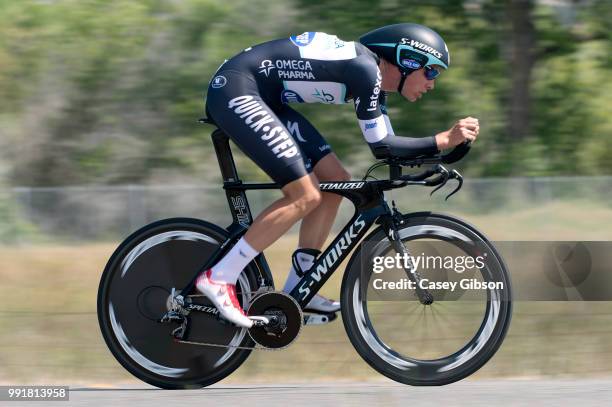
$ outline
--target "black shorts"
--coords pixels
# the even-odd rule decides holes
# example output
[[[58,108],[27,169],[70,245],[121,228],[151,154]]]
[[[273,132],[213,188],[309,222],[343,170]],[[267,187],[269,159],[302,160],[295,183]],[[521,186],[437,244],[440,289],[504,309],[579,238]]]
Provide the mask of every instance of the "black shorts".
[[[217,125],[222,130],[238,145],[240,149],[277,183],[283,186],[310,173],[319,160],[331,152],[331,148],[320,133],[300,114],[285,104],[268,103],[262,99],[255,81],[250,74],[233,70],[222,70],[217,72],[208,89],[206,108],[207,112]]]

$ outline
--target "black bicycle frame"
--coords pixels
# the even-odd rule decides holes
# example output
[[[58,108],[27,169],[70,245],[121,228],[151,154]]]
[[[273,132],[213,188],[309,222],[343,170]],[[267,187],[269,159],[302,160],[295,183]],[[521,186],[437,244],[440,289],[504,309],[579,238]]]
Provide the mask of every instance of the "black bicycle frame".
[[[320,191],[338,194],[349,199],[355,205],[355,212],[352,218],[333,241],[317,259],[310,270],[304,275],[290,294],[303,308],[319,290],[351,251],[365,235],[370,228],[378,220],[386,229],[391,227],[392,212],[385,200],[383,191],[391,188],[384,188],[380,181],[351,181],[347,182],[320,182]],[[233,218],[232,224],[227,227],[231,237],[217,250],[203,269],[212,265],[225,254],[246,231],[253,221],[245,190],[280,189],[277,183],[244,183],[239,179],[229,142],[229,137],[217,128],[212,134],[213,143],[223,179],[223,185]],[[263,269],[262,285],[272,286],[273,282],[270,270],[264,255],[260,253],[256,259]],[[193,283],[183,289],[182,293],[185,297],[193,287]]]

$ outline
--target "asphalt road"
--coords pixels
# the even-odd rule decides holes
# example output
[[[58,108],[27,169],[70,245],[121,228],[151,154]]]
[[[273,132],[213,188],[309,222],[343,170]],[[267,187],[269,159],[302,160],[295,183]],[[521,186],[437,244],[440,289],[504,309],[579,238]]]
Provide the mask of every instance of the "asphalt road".
[[[55,402],[51,405],[92,406],[167,407],[171,405],[192,406],[289,406],[335,406],[416,406],[420,405],[473,406],[509,405],[514,406],[612,406],[612,378],[591,380],[468,380],[441,387],[412,387],[389,382],[307,384],[249,385],[215,385],[205,389],[182,391],[166,391],[144,386],[135,386],[103,389],[97,388],[71,387],[69,402]],[[19,402],[20,406],[30,404],[40,407],[40,403],[29,403]]]

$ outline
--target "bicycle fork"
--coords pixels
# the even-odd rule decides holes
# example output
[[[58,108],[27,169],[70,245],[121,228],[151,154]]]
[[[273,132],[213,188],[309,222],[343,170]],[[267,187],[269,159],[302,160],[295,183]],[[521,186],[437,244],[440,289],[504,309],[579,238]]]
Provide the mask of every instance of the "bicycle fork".
[[[421,288],[420,283],[422,279],[412,260],[412,256],[409,250],[403,243],[399,234],[399,227],[404,224],[404,221],[401,214],[397,209],[394,201],[392,201],[391,215],[383,222],[383,226],[394,250],[408,261],[402,263],[402,267],[408,278],[414,284],[416,295],[422,305],[431,305],[434,301],[434,296],[426,289]]]

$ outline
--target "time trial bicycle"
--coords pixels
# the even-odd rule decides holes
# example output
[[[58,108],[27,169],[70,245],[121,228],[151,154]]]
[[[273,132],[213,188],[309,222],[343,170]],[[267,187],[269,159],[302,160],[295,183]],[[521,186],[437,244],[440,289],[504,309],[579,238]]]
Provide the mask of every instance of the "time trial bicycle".
[[[239,240],[253,221],[245,191],[257,189],[278,189],[275,183],[244,183],[238,176],[227,135],[215,128],[212,137],[233,222],[225,228],[200,219],[174,218],[154,222],[131,234],[113,253],[102,274],[98,294],[98,318],[103,337],[111,352],[121,365],[136,377],[157,387],[169,389],[196,388],[210,385],[228,376],[242,364],[253,350],[280,349],[292,344],[304,325],[330,323],[336,315],[305,312],[304,308],[349,254],[354,251],[343,274],[340,297],[342,321],[349,339],[361,357],[374,369],[393,380],[410,385],[444,385],[464,378],[483,366],[498,350],[508,329],[512,311],[510,278],[503,260],[491,242],[474,227],[456,217],[427,211],[402,214],[393,202],[388,204],[384,192],[415,185],[440,188],[453,179],[459,184],[453,193],[460,190],[463,180],[459,172],[444,167],[463,158],[470,149],[470,144],[462,144],[446,154],[397,159],[383,148],[375,151],[377,161],[361,180],[345,182],[321,182],[320,191],[342,195],[353,203],[355,211],[351,219],[316,260],[311,269],[299,271],[304,275],[290,294],[275,291],[273,277],[264,254],[259,254],[241,273],[236,285],[240,304],[256,321],[251,329],[240,328],[223,319],[214,306],[194,289],[196,276],[215,263]],[[417,263],[415,253],[427,250],[439,256],[433,258],[481,258],[481,263],[459,273],[450,265],[439,263],[430,270]],[[482,288],[454,290],[467,275]],[[382,167],[389,168],[389,179],[370,179],[373,170]],[[376,268],[389,258],[400,261],[382,274]],[[419,173],[403,174],[403,169],[427,168]]]

